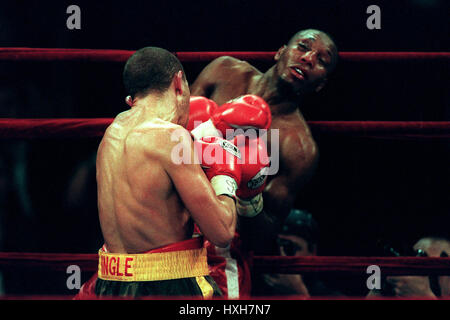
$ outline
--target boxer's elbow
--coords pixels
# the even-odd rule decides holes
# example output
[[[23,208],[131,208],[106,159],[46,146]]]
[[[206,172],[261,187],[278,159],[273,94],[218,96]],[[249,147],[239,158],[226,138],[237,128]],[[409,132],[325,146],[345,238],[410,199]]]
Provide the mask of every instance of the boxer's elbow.
[[[234,236],[234,230],[228,229],[224,228],[220,233],[216,233],[214,236],[209,239],[214,245],[218,247],[223,248],[227,247],[231,242]]]
[[[223,248],[227,247],[231,242],[233,238],[232,236],[230,237],[223,238],[214,242],[215,241],[211,241],[214,245],[218,247]]]
[[[203,229],[203,230],[200,228],[203,233],[208,240],[215,246],[223,248],[228,246],[231,242],[233,238],[234,234],[234,229],[232,230],[228,227],[222,224],[217,224],[214,229],[207,230]]]

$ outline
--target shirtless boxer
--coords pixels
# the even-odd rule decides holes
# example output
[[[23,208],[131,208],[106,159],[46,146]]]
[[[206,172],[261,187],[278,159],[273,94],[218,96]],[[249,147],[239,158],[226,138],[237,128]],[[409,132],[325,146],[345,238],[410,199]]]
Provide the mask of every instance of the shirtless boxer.
[[[222,194],[234,197],[237,186],[239,194],[250,195],[261,192],[261,179],[254,176],[266,165],[258,162],[244,161],[243,155],[265,152],[259,138],[255,138],[257,145],[237,140],[234,145],[221,138],[197,138],[195,144],[206,174],[223,204],[211,198],[211,190],[205,191],[204,180],[197,181],[202,175],[198,165],[185,171],[187,165],[175,165],[184,155],[180,157],[179,150],[191,150],[187,153],[193,155],[191,138],[183,127],[188,123],[185,97],[189,89],[183,77],[178,75],[174,77],[164,94],[146,90],[141,94],[135,94],[133,87],[142,90],[151,82],[142,70],[147,70],[157,79],[161,79],[152,63],[136,59],[135,63],[131,58],[124,72],[125,84],[132,95],[125,99],[132,109],[119,115],[108,129],[98,151],[97,162],[100,219],[106,245],[100,252],[100,262],[99,281],[96,274],[83,285],[75,299],[93,298],[94,292],[98,294],[134,294],[134,287],[119,283],[105,285],[105,280],[111,272],[116,276],[121,273],[115,280],[123,281],[130,268],[125,257],[121,261],[125,264],[112,270],[111,263],[115,266],[120,257],[110,257],[106,261],[106,251],[133,253],[159,253],[175,249],[190,249],[192,241],[181,241],[192,235],[192,217],[199,231],[212,243],[220,247],[225,247],[233,234],[236,223],[235,210],[231,216],[229,212],[232,201]],[[250,98],[247,102],[238,101],[230,103],[214,114],[220,128],[225,131],[242,124],[251,126],[260,125],[259,119],[268,127],[270,120],[269,107],[261,98]],[[167,286],[155,281],[152,290],[137,289],[139,294],[166,294]],[[204,159],[212,150],[223,151],[224,158]],[[153,59],[154,63],[164,67],[169,64]],[[139,287],[151,288],[152,284],[139,283]],[[174,132],[182,140],[174,142],[172,138]],[[193,261],[183,260],[183,266],[191,266]],[[127,80],[127,73],[131,73],[133,81]],[[145,80],[143,84],[138,83],[140,78]],[[194,159],[188,159],[187,163],[193,163]],[[160,247],[164,243],[176,243]],[[167,259],[165,266],[155,265],[167,269]],[[211,165],[210,160],[219,160]],[[175,272],[170,272],[168,276],[174,276]],[[116,172],[114,178],[110,172]],[[122,198],[115,195],[127,195]],[[200,245],[198,239],[193,242]],[[147,250],[154,247],[159,247],[154,250]],[[186,296],[192,292],[183,292]],[[148,212],[153,212],[150,219]],[[230,183],[233,188],[228,190]],[[126,84],[137,82],[133,85]]]
[[[138,50],[127,62],[123,74],[125,86],[131,97],[128,101],[132,108],[118,115],[107,129],[98,149],[96,166],[97,174],[99,217],[105,244],[99,252],[99,270],[94,292],[100,296],[106,295],[139,296],[155,295],[210,296],[221,293],[208,274],[206,255],[201,238],[192,238],[194,221],[208,240],[220,247],[227,246],[233,236],[236,223],[236,213],[234,197],[235,188],[229,189],[232,179],[236,188],[240,177],[239,168],[232,163],[212,164],[203,172],[201,166],[194,159],[194,145],[188,131],[184,129],[188,121],[189,99],[189,88],[181,65],[177,58],[164,49],[149,47]],[[186,150],[191,150],[190,163],[174,163],[172,154],[173,148],[181,146]],[[177,139],[172,139],[175,132]]]
[[[191,87],[192,96],[202,96],[214,100],[218,105],[245,94],[253,94],[261,97],[269,104],[272,117],[270,129],[278,129],[279,137],[279,169],[277,174],[269,176],[263,194],[263,210],[259,209],[249,217],[240,215],[238,223],[239,231],[228,250],[208,246],[208,261],[211,273],[223,292],[234,298],[250,295],[250,272],[245,256],[247,251],[252,251],[258,255],[280,255],[276,242],[276,236],[284,220],[292,208],[298,191],[310,178],[318,161],[318,150],[308,126],[299,109],[303,96],[308,93],[320,91],[327,82],[327,78],[336,65],[338,56],[337,49],[331,38],[326,34],[318,30],[309,29],[300,31],[293,36],[287,44],[279,49],[275,56],[276,63],[264,74],[246,62],[227,56],[218,58],[205,67]],[[205,114],[200,111],[193,115],[191,102],[191,124],[195,123],[195,117],[204,122]],[[267,140],[269,152],[275,148],[271,144],[271,133],[269,129]],[[214,110],[210,103],[205,102],[203,110]]]
[[[264,201],[264,211],[252,218],[240,218],[239,222],[242,236],[255,254],[277,254],[275,236],[279,227],[293,206],[297,192],[309,179],[317,163],[318,157],[318,150],[309,128],[299,109],[302,97],[307,93],[320,91],[326,83],[328,76],[335,66],[338,58],[337,48],[331,38],[326,34],[318,30],[309,29],[297,32],[287,44],[280,48],[275,56],[276,63],[264,74],[246,62],[225,56],[216,59],[205,67],[191,87],[191,95],[202,96],[212,99],[219,105],[229,100],[245,94],[254,94],[261,97],[269,104],[272,115],[271,129],[279,129],[279,140],[280,168],[277,175],[270,176],[263,195]],[[273,149],[270,145],[271,138],[269,129],[268,150]],[[267,232],[261,232],[262,229],[268,231],[273,236],[269,237]]]

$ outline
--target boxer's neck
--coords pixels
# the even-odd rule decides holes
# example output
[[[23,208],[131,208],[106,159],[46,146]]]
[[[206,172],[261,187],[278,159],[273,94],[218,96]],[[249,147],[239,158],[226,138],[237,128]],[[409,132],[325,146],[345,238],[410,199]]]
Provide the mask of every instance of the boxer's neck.
[[[143,97],[136,97],[133,101],[131,108],[135,110],[139,113],[139,117],[144,121],[157,118],[167,121],[175,123],[179,121],[180,117],[175,98],[168,92],[162,94],[149,94]]]
[[[286,114],[291,113],[297,110],[300,103],[299,101],[293,101],[292,98],[282,94],[279,89],[278,84],[279,79],[276,74],[275,65],[266,72],[262,74],[260,77],[256,78],[254,82],[250,87],[249,93],[257,95],[263,98],[269,105],[273,114],[273,115],[282,114]]]

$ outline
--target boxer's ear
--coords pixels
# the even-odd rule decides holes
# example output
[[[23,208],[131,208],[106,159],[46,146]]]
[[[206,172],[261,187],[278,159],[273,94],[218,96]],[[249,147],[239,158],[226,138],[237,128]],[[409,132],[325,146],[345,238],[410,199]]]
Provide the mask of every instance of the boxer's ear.
[[[127,96],[125,99],[126,104],[130,106],[131,108],[133,105],[133,100],[131,96]]]
[[[278,61],[280,58],[282,54],[286,48],[288,46],[284,45],[280,48],[279,49],[275,55],[274,59],[276,60],[274,61]]]
[[[183,94],[184,89],[183,86],[183,73],[180,69],[175,75],[173,80],[175,92],[180,95]]]

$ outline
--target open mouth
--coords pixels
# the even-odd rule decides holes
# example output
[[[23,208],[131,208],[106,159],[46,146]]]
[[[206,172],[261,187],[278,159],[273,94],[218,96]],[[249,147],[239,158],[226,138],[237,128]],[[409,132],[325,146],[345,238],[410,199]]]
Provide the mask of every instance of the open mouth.
[[[291,67],[291,73],[297,78],[301,80],[305,80],[307,77],[306,75],[300,68],[296,67]]]

